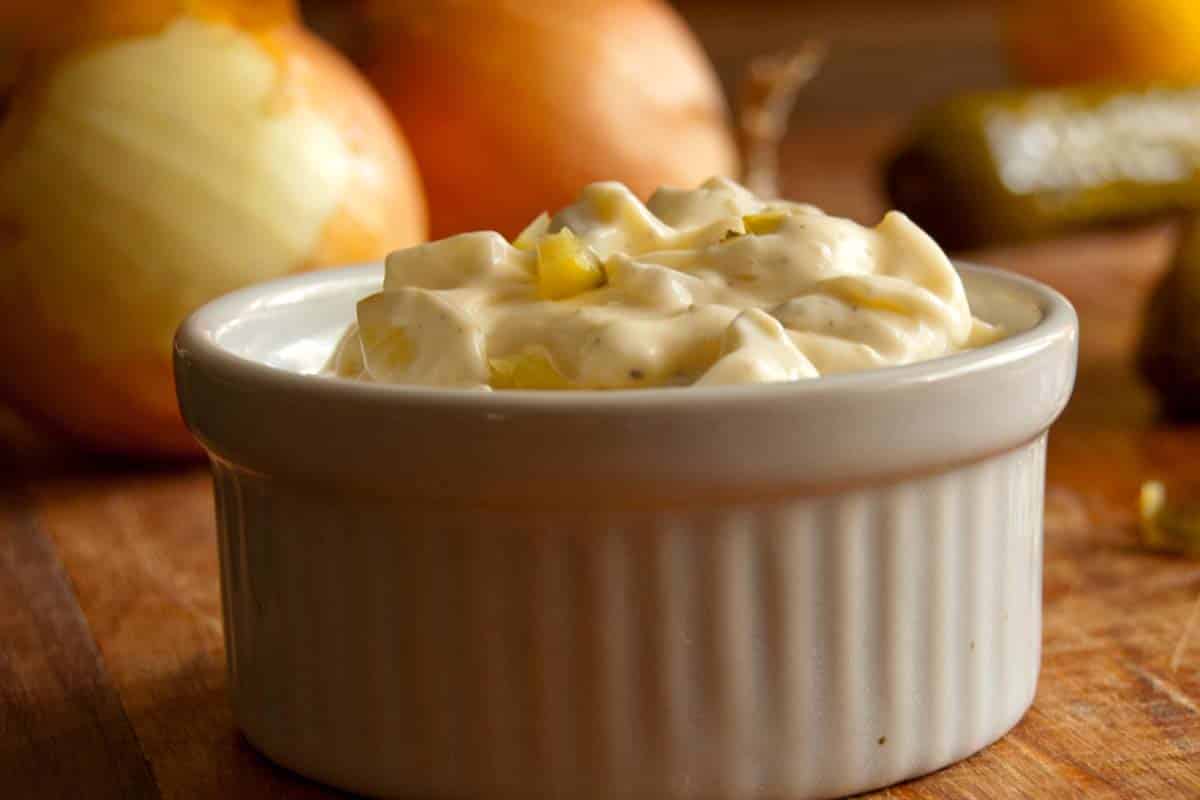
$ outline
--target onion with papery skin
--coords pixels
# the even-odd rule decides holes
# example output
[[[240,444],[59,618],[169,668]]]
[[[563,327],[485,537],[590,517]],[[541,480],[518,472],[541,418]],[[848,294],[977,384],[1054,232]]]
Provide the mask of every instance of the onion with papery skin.
[[[1195,0],[1010,0],[1006,5],[1005,37],[1009,56],[1018,76],[1037,85],[1066,85],[1097,82],[1124,84],[1162,81],[1192,83],[1200,80],[1200,4]]]
[[[367,4],[369,45],[364,68],[389,104],[411,144],[425,183],[434,239],[462,231],[490,229],[512,236],[541,211],[566,205],[590,182],[617,179],[644,197],[661,185],[692,186],[713,175],[738,176],[737,151],[722,93],[708,61],[684,23],[665,3],[648,0],[376,0]]]
[[[0,134],[0,398],[94,448],[145,454],[191,454],[198,448],[177,414],[169,357],[173,331],[186,314],[201,303],[237,287],[314,266],[368,260],[425,238],[425,209],[415,165],[386,111],[358,74],[326,46],[290,21],[240,28],[242,0],[222,9],[218,1],[159,0],[139,6],[167,9],[178,4],[189,11],[135,36],[97,34],[95,42],[60,53],[18,88]]]

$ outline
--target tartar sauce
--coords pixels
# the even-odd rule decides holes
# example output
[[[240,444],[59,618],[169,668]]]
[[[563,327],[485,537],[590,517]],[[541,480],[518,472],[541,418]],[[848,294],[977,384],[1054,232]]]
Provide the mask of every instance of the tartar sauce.
[[[341,340],[328,368],[338,376],[413,385],[473,388],[601,389],[778,382],[914,362],[976,346],[1001,337],[1002,331],[972,316],[961,280],[941,248],[903,214],[890,211],[874,229],[826,214],[813,206],[762,200],[732,181],[713,178],[694,190],[659,189],[645,204],[619,182],[596,183],[585,188],[577,201],[552,217],[540,216],[511,244],[495,232],[469,233],[395,252],[388,257],[382,290],[358,303],[357,319]]]

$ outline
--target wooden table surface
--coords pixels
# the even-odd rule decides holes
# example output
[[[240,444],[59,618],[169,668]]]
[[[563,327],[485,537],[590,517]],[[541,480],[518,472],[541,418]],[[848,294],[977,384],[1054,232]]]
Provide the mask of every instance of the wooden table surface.
[[[203,466],[165,468],[87,460],[49,447],[0,411],[0,798],[326,798],[331,792],[274,767],[250,749],[235,731],[226,697],[211,491]],[[1200,563],[1146,553],[1136,544],[1135,503],[1139,484],[1152,476],[1177,481],[1195,477],[1200,460],[1200,428],[1158,424],[1151,397],[1130,369],[1129,356],[1144,295],[1164,267],[1174,236],[1170,223],[970,255],[1045,280],[1070,296],[1082,317],[1082,363],[1075,396],[1050,438],[1046,522],[1045,622],[1042,676],[1033,709],[1007,738],[963,763],[876,795],[889,798],[1200,797],[1200,641],[1173,672],[1169,659],[1200,590]],[[910,104],[940,86],[945,58],[953,56],[963,83],[985,83],[1002,78],[987,5],[925,2],[913,13],[926,23],[897,31],[862,10],[894,5],[844,3],[797,19],[792,29],[761,25],[772,5],[749,3],[733,18],[727,4],[691,3],[686,10],[727,76],[755,30],[767,30],[773,45],[814,31],[835,37],[845,51],[863,53],[865,75],[844,55],[803,105],[784,152],[788,193],[867,221],[883,206],[875,187],[875,164],[893,140]],[[898,61],[927,76],[924,84],[893,93],[886,77]]]

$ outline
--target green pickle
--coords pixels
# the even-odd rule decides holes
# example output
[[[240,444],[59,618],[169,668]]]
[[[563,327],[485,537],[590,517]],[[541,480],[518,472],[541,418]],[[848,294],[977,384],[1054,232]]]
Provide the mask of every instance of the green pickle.
[[[1042,238],[1106,223],[1134,220],[1185,209],[1200,209],[1200,86],[1153,86],[1137,88],[1092,86],[1052,90],[1011,90],[963,95],[919,114],[904,146],[886,165],[885,183],[891,201],[950,250]]]
[[[1141,488],[1139,500],[1140,534],[1143,545],[1153,550],[1200,558],[1200,502],[1180,502],[1169,499],[1166,488],[1159,481],[1147,481]]]
[[[1158,393],[1164,413],[1169,417],[1179,419],[1200,419],[1200,218],[1193,220],[1184,232],[1169,269],[1151,294],[1144,312],[1140,337],[1136,354],[1137,366],[1142,374]]]

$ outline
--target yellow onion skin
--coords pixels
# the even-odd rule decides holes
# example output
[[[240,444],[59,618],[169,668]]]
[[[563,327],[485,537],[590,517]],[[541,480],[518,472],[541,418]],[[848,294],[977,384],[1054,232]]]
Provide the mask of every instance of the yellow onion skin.
[[[661,185],[692,186],[713,175],[738,176],[738,159],[724,98],[709,62],[682,19],[664,3],[651,0],[428,0],[418,3],[376,0],[367,6],[370,42],[364,58],[364,70],[382,93],[409,140],[423,175],[434,239],[469,230],[497,230],[511,237],[540,212],[568,204],[586,183],[619,179],[644,197]]]
[[[1010,0],[1006,5],[1004,36],[1009,58],[1018,76],[1034,85],[1061,86],[1085,83],[1141,83],[1164,82],[1194,83],[1200,79],[1200,3],[1192,0]]]
[[[251,34],[219,22],[183,17],[146,36],[107,40],[68,53],[19,86],[0,133],[0,397],[34,420],[89,449],[143,456],[193,456],[201,452],[177,412],[171,368],[171,335],[187,313],[207,300],[241,286],[317,266],[368,260],[423,240],[428,228],[418,173],[404,141],[378,97],[339,55],[298,26],[287,24]]]

